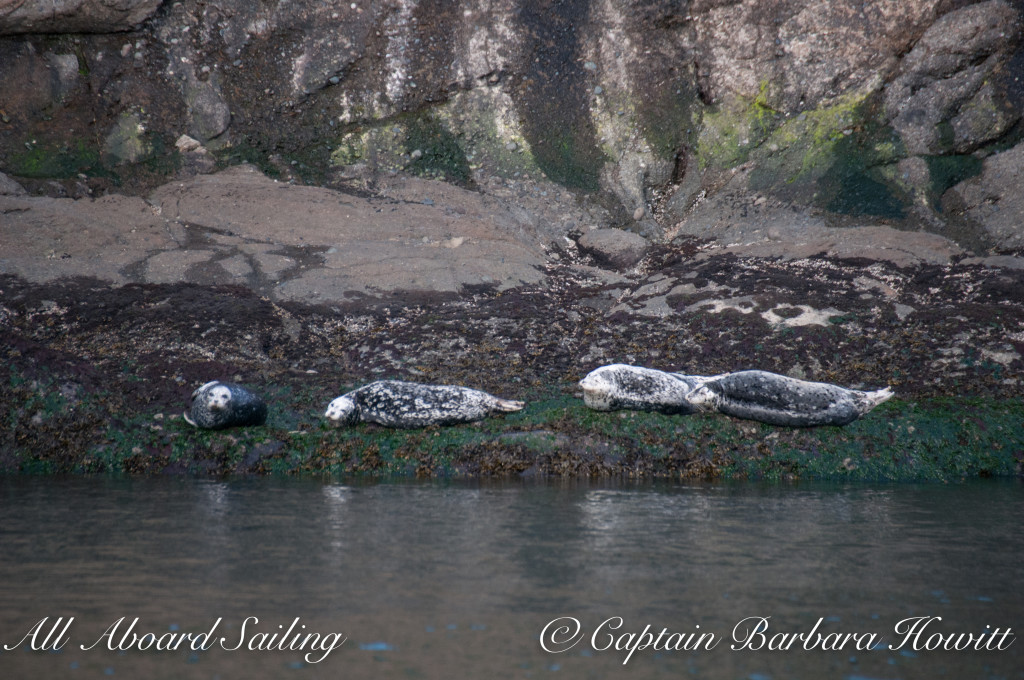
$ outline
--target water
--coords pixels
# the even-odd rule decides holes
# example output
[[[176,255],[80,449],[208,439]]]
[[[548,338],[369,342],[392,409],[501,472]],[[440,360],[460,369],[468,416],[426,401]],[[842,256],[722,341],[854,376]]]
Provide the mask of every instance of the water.
[[[0,652],[0,675],[6,678],[674,678],[772,679],[787,678],[1024,678],[1024,642],[988,636],[991,646],[1013,642],[1001,651],[887,650],[904,638],[893,631],[899,620],[939,615],[918,639],[921,645],[934,633],[980,633],[1024,629],[1024,531],[1024,496],[1020,482],[1002,481],[951,486],[721,485],[604,485],[582,482],[460,484],[439,482],[344,485],[307,480],[71,479],[0,477],[0,642],[16,649]],[[778,633],[818,633],[858,634],[839,651],[795,642],[790,650],[732,649],[758,621],[748,617],[768,617],[765,640]],[[212,631],[212,649],[138,650],[131,634],[172,641]],[[30,650],[25,635],[46,617],[35,640],[38,648],[59,617],[70,622],[61,651]],[[710,633],[698,650],[630,649],[646,628],[671,647]],[[575,635],[576,644],[561,653],[549,653],[557,627]],[[260,649],[283,639],[304,650]],[[336,639],[344,641],[329,653],[312,647]],[[874,633],[881,649],[857,650]],[[116,648],[136,617],[126,648]],[[123,616],[115,634],[102,637]]]

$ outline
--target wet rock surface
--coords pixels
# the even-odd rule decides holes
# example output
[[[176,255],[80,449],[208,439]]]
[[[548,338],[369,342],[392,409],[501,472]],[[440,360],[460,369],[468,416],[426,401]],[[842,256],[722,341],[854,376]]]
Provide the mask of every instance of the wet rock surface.
[[[277,300],[332,301],[404,290],[455,294],[467,288],[502,290],[543,279],[545,236],[503,203],[450,185],[414,179],[395,180],[390,193],[369,197],[276,182],[247,165],[159,187],[147,200],[117,195],[79,199],[0,195],[0,210],[5,216],[0,228],[6,248],[0,258],[0,271],[39,281],[79,275],[113,282],[234,284],[250,286]]]

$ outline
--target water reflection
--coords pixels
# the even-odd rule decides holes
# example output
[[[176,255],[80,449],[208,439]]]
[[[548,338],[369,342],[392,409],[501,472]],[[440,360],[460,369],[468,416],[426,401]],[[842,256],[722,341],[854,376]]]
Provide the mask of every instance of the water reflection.
[[[206,631],[220,617],[223,634],[235,637],[247,616],[280,633],[298,616],[307,630],[344,631],[350,641],[320,665],[309,665],[292,652],[124,653],[68,647],[59,654],[19,651],[0,653],[0,664],[19,677],[64,677],[82,671],[152,677],[277,677],[300,670],[305,677],[532,677],[557,672],[559,677],[738,677],[930,677],[1024,678],[1020,644],[1002,652],[941,653],[729,651],[728,635],[744,617],[768,616],[775,631],[808,632],[820,617],[826,630],[848,632],[878,631],[894,641],[893,624],[909,616],[943,616],[947,629],[968,632],[1023,626],[1024,539],[1017,525],[1024,514],[1024,495],[1018,482],[942,486],[712,485],[602,485],[583,482],[466,484],[333,484],[310,480],[46,479],[0,478],[0,641],[10,645],[42,617],[75,616],[76,643],[94,639],[119,616],[140,617],[140,630]],[[561,655],[546,655],[537,641],[542,628],[555,617],[574,617],[589,632],[610,617],[622,617],[622,630],[711,631],[725,640],[712,652],[636,652],[624,669],[624,652],[593,650],[588,641]]]

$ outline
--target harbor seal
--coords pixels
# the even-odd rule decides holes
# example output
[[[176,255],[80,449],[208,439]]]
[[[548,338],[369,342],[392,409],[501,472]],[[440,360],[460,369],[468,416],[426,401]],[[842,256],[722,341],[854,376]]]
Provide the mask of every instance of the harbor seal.
[[[324,415],[327,419],[341,424],[350,425],[360,422],[370,422],[397,428],[416,428],[431,425],[447,425],[476,421],[495,413],[519,411],[524,407],[524,402],[502,399],[479,390],[458,386],[422,384],[390,380],[371,383],[334,399],[329,405]]]
[[[854,390],[827,383],[805,381],[760,370],[748,370],[716,376],[706,382],[688,396],[688,401],[697,408],[781,426],[804,427],[827,425],[842,426],[854,421],[894,395],[890,388],[871,391]]]
[[[578,383],[583,390],[585,404],[594,410],[608,411],[621,409],[651,411],[667,414],[691,414],[698,410],[688,399],[688,395],[700,386],[705,379],[700,376],[688,376],[642,367],[619,364],[613,364],[594,369]]]
[[[586,406],[598,410],[630,409],[661,412],[667,414],[689,414],[697,412],[718,412],[736,417],[789,427],[806,427],[822,425],[846,425],[894,396],[889,388],[873,391],[852,390],[826,383],[804,381],[760,370],[741,371],[712,376],[696,376],[620,364],[614,364],[595,369],[580,382]]]
[[[263,400],[251,391],[237,384],[215,380],[207,383],[198,388],[192,393],[190,411],[184,414],[185,421],[196,427],[206,429],[220,429],[237,426],[250,426],[261,425],[266,421],[267,407]]]

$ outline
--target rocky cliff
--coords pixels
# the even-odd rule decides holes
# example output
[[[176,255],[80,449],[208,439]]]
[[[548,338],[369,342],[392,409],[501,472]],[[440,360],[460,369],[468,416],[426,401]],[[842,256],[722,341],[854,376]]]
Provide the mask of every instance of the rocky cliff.
[[[617,226],[659,241],[687,234],[727,240],[725,222],[735,222],[716,197],[744,210],[745,223],[764,234],[795,211],[815,227],[883,225],[938,233],[977,253],[1017,251],[1021,243],[1022,198],[1004,178],[1019,176],[1024,96],[1021,2],[942,0],[847,2],[788,0],[581,0],[553,2],[514,0],[364,0],[346,3],[210,1],[2,0],[0,9],[0,169],[36,193],[78,196],[110,192],[142,193],[167,180],[249,160],[274,177],[323,186],[371,191],[380,175],[401,171],[488,192],[514,184],[533,197],[569,190],[592,226]],[[582,226],[567,218],[548,230],[553,237]]]

